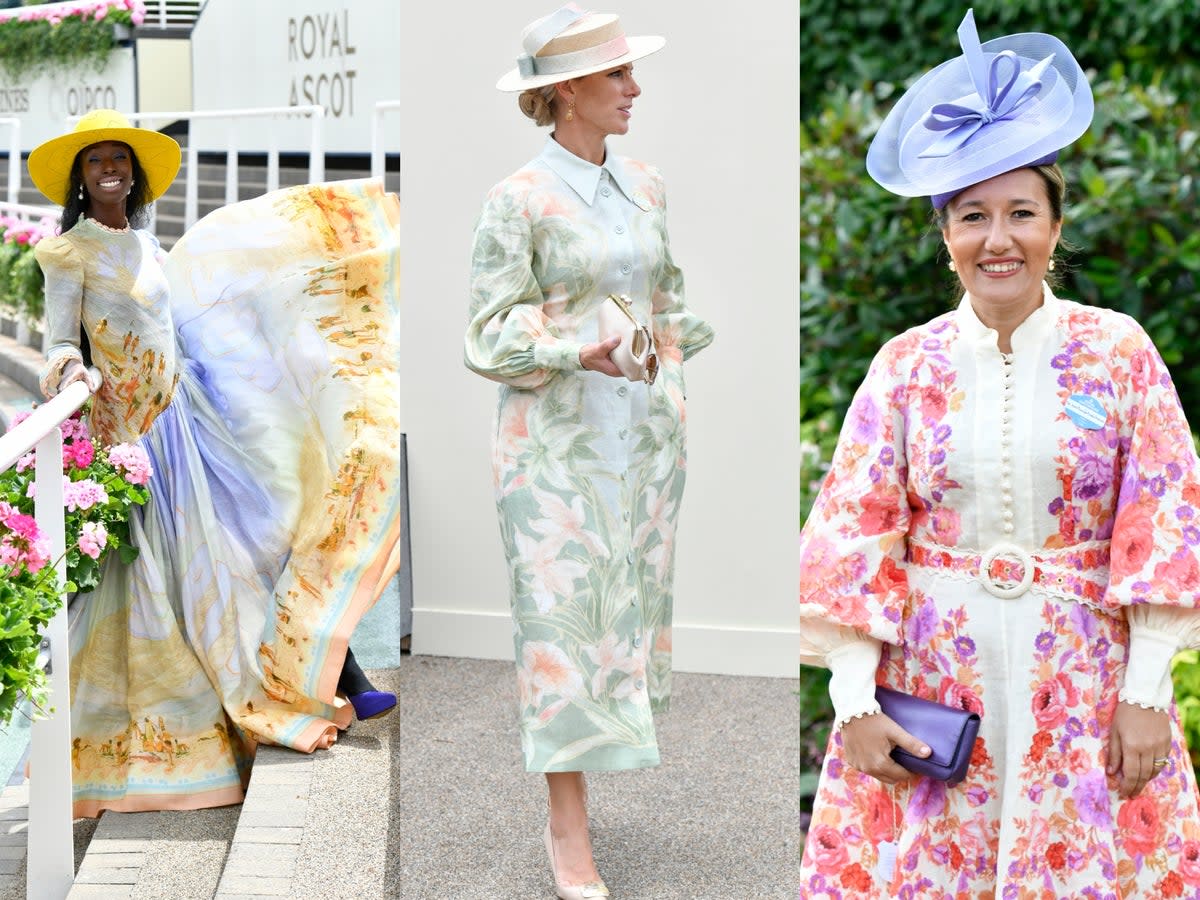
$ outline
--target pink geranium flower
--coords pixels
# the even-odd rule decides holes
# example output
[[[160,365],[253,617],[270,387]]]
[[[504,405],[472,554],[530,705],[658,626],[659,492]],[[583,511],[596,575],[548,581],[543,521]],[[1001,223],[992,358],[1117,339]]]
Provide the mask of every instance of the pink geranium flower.
[[[109,499],[107,493],[103,487],[91,479],[83,479],[77,482],[72,482],[64,476],[63,492],[64,496],[64,504],[68,511],[84,510],[89,509],[94,505],[106,503]]]
[[[146,484],[153,474],[153,468],[145,451],[136,445],[126,444],[119,444],[110,448],[108,452],[109,462],[115,467],[123,471],[123,477],[128,483],[138,485]]]
[[[82,527],[78,542],[78,546],[81,551],[93,559],[98,559],[107,541],[107,532],[105,526],[101,523],[85,522]]]

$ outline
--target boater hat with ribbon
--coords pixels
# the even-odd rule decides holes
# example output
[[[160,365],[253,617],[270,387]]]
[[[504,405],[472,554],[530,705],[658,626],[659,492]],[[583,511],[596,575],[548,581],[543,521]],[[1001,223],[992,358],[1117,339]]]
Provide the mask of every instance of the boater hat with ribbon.
[[[657,36],[625,36],[617,15],[590,13],[571,3],[527,26],[522,33],[523,54],[517,58],[518,66],[500,78],[496,86],[501,91],[516,92],[545,86],[624,65],[658,51],[665,45],[665,38]]]
[[[1091,123],[1094,103],[1086,77],[1068,48],[1056,37],[1038,32],[1009,35],[980,44],[973,16],[969,9],[957,32],[964,54],[938,66],[919,79],[893,107],[872,142],[867,155],[867,172],[885,189],[903,196],[930,196],[937,210],[965,188],[1014,169],[1054,162],[1058,151],[1080,137]]]
[[[28,169],[35,186],[49,199],[60,206],[66,204],[72,169],[77,154],[86,147],[105,141],[116,141],[128,145],[132,150],[147,182],[149,202],[164,194],[180,169],[181,155],[179,144],[169,136],[147,129],[132,127],[124,115],[112,109],[97,109],[83,116],[70,132],[47,141],[35,148],[28,157]]]

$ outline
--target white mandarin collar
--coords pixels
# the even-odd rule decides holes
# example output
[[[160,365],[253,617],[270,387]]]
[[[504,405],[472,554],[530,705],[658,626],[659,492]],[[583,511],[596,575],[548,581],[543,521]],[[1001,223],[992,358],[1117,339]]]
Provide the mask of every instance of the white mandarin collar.
[[[1053,331],[1057,319],[1060,302],[1047,284],[1043,281],[1043,302],[1015,330],[1012,336],[1013,351],[1038,345]],[[998,342],[998,332],[983,323],[974,310],[969,293],[964,295],[956,311],[956,320],[960,333],[975,345],[981,347],[996,347]]]
[[[633,192],[629,178],[618,158],[606,149],[605,161],[600,167],[575,155],[560,145],[553,137],[549,136],[539,158],[571,187],[588,206],[593,205],[602,174],[606,173],[626,198],[632,200]]]

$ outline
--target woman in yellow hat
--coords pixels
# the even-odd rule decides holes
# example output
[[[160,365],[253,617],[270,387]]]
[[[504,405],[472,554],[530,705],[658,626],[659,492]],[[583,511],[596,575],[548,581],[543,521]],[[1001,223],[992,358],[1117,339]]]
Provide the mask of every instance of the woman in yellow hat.
[[[227,207],[203,219],[166,255],[151,234],[136,228],[147,205],[164,192],[180,168],[180,147],[168,136],[134,127],[113,110],[86,115],[71,132],[40,145],[29,155],[30,176],[48,198],[64,207],[61,235],[40,242],[36,254],[45,274],[49,346],[42,384],[47,396],[88,375],[86,353],[102,375],[89,410],[92,435],[104,444],[135,443],[150,456],[152,501],[132,515],[129,531],[139,552],[132,564],[108,557],[99,588],[84,598],[71,632],[75,813],[196,808],[240,802],[254,746],[263,741],[307,751],[328,746],[351,719],[350,707],[334,700],[340,681],[361,719],[391,709],[395,696],[374,691],[348,654],[348,635],[394,569],[399,506],[396,352],[393,336],[397,300],[396,203],[375,181],[300,186]],[[137,752],[119,753],[146,720],[172,735],[170,755],[143,741]]]

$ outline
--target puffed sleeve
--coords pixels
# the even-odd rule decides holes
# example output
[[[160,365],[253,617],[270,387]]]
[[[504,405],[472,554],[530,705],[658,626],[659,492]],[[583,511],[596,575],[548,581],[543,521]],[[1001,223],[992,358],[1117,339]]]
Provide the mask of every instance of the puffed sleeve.
[[[69,240],[61,235],[42,239],[33,249],[45,279],[45,304],[48,342],[47,361],[40,374],[40,382],[44,393],[49,395],[56,387],[66,365],[72,360],[83,361],[80,349],[81,312],[84,278],[83,265]]]
[[[1103,602],[1109,608],[1124,607],[1130,627],[1130,651],[1120,700],[1163,710],[1171,704],[1170,661],[1176,650],[1200,646],[1200,476],[1200,466],[1189,429],[1170,376],[1153,343],[1137,323],[1127,319],[1128,333],[1115,344],[1117,409],[1125,453],[1111,544],[1110,580]]]
[[[653,172],[656,196],[662,208],[662,239],[663,255],[661,267],[653,288],[651,297],[653,334],[656,351],[660,356],[673,357],[679,360],[686,360],[710,344],[714,338],[714,331],[709,323],[692,312],[684,303],[684,286],[682,272],[674,262],[670,251],[665,222],[666,209],[665,194],[661,178]]]
[[[884,643],[899,643],[899,625],[909,589],[904,564],[905,538],[912,518],[907,498],[907,464],[905,450],[905,396],[912,366],[905,363],[908,338],[903,336],[888,343],[876,357],[847,414],[829,471],[801,533],[800,597],[801,633],[811,620],[829,623]]]
[[[531,225],[527,208],[519,194],[502,183],[490,192],[475,230],[472,260],[470,320],[465,338],[465,366],[487,378],[521,388],[538,388],[558,374],[581,369],[579,358],[580,343],[562,339],[554,322],[543,311],[544,294],[532,271],[533,247]]]

